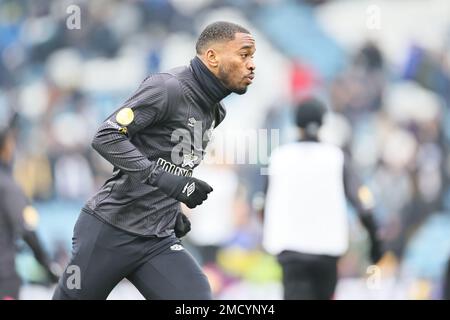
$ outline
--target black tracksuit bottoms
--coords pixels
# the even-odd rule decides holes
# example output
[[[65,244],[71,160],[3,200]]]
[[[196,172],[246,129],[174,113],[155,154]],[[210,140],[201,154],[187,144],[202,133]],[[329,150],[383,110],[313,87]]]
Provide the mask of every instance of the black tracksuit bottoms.
[[[326,300],[333,299],[334,292],[337,284],[337,267],[338,257],[322,255],[309,254],[291,251],[284,251],[278,255],[278,261],[282,267],[283,277],[284,300]]]
[[[140,292],[147,299],[182,300],[211,300],[211,291],[208,280],[197,262],[183,247],[174,235],[165,238],[145,237],[132,234],[119,229],[100,220],[95,216],[82,211],[74,228],[74,233],[72,241],[72,258],[60,280],[53,297],[54,300],[78,299],[87,300],[95,300],[106,299],[115,286],[124,278],[128,279]]]

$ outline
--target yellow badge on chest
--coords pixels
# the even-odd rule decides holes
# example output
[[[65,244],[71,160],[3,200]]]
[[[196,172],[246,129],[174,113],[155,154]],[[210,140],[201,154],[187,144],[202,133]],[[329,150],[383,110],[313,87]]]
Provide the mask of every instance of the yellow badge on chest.
[[[123,126],[127,126],[133,122],[134,118],[134,113],[132,109],[130,108],[123,108],[117,113],[116,118],[117,123]]]

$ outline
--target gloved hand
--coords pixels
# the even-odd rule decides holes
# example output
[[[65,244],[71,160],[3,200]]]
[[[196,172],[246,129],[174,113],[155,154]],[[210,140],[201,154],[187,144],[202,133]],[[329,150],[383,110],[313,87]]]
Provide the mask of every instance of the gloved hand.
[[[162,172],[154,184],[162,191],[169,196],[173,198],[186,204],[190,208],[194,208],[198,205],[202,204],[207,198],[209,193],[213,191],[213,188],[205,182],[195,178],[191,177],[179,176],[171,174],[166,172]]]
[[[191,229],[191,223],[187,217],[187,216],[180,212],[177,216],[174,231],[175,229],[175,234],[177,238],[181,238],[185,236]]]

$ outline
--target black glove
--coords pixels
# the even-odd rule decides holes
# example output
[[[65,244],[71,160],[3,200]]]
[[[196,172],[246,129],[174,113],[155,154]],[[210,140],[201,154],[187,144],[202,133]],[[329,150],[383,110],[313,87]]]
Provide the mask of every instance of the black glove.
[[[185,236],[191,229],[191,223],[187,217],[187,216],[180,212],[177,216],[175,226],[174,228],[176,237],[181,238]]]
[[[162,172],[154,184],[162,191],[171,197],[186,204],[190,208],[194,208],[198,205],[202,204],[207,198],[209,193],[213,191],[212,187],[205,182],[195,178],[191,177],[179,176],[171,174],[166,172]]]

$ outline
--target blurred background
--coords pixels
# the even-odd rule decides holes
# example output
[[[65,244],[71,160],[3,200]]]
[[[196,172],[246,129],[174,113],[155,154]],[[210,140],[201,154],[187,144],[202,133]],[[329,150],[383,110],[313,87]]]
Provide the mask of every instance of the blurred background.
[[[302,0],[171,0],[97,1],[1,0],[0,5],[0,110],[14,108],[19,114],[19,138],[14,166],[15,176],[40,213],[38,232],[53,259],[64,266],[70,254],[73,225],[83,204],[111,174],[113,168],[89,146],[98,125],[125,101],[148,74],[187,64],[194,56],[196,39],[204,26],[213,21],[226,20],[241,24],[251,30],[256,40],[256,79],[245,96],[230,95],[224,102],[229,115],[213,135],[238,140],[244,130],[279,129],[279,144],[297,139],[290,114],[298,100],[309,95],[318,96],[326,102],[329,112],[321,134],[324,139],[349,151],[364,181],[374,193],[377,218],[391,252],[382,262],[380,275],[369,268],[367,236],[349,207],[351,238],[350,251],[340,262],[336,299],[443,299],[444,273],[450,252],[450,2],[446,0]],[[263,156],[253,163],[238,164],[216,161],[200,166],[195,175],[211,184],[215,190],[204,206],[189,212],[194,229],[183,242],[203,265],[217,299],[278,299],[282,298],[281,271],[276,261],[261,248],[261,223],[257,214],[263,189],[261,171],[267,164]],[[22,299],[49,299],[53,288],[42,285],[42,270],[25,247],[17,257],[18,270],[23,278]],[[110,294],[110,299],[140,299],[140,294],[125,280]],[[80,13],[77,29],[75,13]]]

